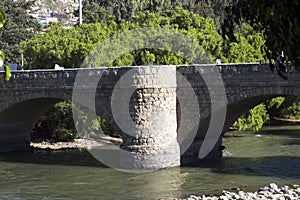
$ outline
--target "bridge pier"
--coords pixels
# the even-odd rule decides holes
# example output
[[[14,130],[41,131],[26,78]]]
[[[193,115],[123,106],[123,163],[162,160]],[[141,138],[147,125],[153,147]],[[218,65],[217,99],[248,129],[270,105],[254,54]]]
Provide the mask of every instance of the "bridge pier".
[[[115,89],[119,97],[122,92],[124,96],[119,98],[113,95],[113,101],[118,98],[125,102],[125,106],[116,102],[118,112],[114,113],[114,118],[117,124],[122,130],[123,143],[121,145],[121,149],[120,162],[121,168],[132,169],[158,169],[177,166],[180,166],[180,148],[177,140],[176,97],[176,68],[168,66],[160,66],[158,67],[142,67],[133,69],[122,77],[131,83],[124,87],[133,86],[130,88],[122,88],[125,84],[116,85]],[[129,111],[130,119],[126,121],[126,110],[121,112],[124,107],[126,108],[126,94],[132,94],[129,101]],[[128,100],[127,102],[127,113],[128,111]]]
[[[224,147],[222,144],[222,138],[219,138],[219,139],[208,155],[203,158],[200,159],[199,156],[199,151],[201,147],[204,140],[205,139],[197,140],[199,141],[194,141],[189,148],[185,151],[181,157],[181,165],[185,165],[190,164],[202,162],[211,159],[218,158],[222,157],[222,151]]]

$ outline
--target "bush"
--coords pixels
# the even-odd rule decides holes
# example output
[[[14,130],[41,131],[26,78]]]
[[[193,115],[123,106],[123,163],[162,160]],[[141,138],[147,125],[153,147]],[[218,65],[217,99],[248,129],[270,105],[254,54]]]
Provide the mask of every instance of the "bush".
[[[61,142],[72,141],[79,137],[79,136],[74,123],[72,109],[72,103],[69,101],[64,101],[56,104],[46,113],[42,117],[38,122],[34,128],[31,134],[31,140],[35,142],[39,142],[47,140],[54,142]],[[77,124],[82,127],[88,127],[87,130],[79,130],[83,135],[85,132],[92,133],[98,131],[101,127],[105,134],[116,135],[113,129],[107,121],[99,116],[97,116],[97,119],[90,121],[87,115],[88,111],[84,108],[75,105],[76,112],[79,112]]]
[[[248,113],[240,117],[233,126],[239,130],[242,131],[246,130],[250,130],[256,132],[260,129],[267,120],[269,120],[269,116],[267,112],[266,108],[264,104],[259,104],[259,105],[250,110]]]
[[[295,120],[296,119],[300,119],[300,97],[296,97],[290,96],[288,97],[286,97],[284,102],[282,104],[281,108],[279,112],[281,117],[288,118],[286,119],[291,119]]]
[[[72,141],[78,137],[73,120],[72,109],[72,105],[70,101],[64,101],[56,104],[46,113],[44,114],[35,127],[33,131],[31,136],[33,141],[49,140],[54,142],[65,141]]]

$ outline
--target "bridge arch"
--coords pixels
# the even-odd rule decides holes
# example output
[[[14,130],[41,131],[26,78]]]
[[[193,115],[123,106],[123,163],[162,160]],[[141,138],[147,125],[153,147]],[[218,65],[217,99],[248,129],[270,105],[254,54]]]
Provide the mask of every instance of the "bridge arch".
[[[250,64],[244,65],[235,64],[231,65],[219,65],[219,71],[222,77],[226,93],[226,97],[227,103],[226,120],[220,137],[216,144],[216,145],[207,157],[208,158],[214,157],[222,155],[222,138],[224,134],[241,115],[247,112],[252,108],[259,104],[264,102],[269,99],[280,96],[300,96],[300,89],[299,85],[300,77],[300,73],[298,73],[292,69],[286,72],[287,80],[285,80],[275,73],[271,72],[267,64]],[[181,159],[182,163],[190,163],[199,161],[198,154],[204,139],[207,135],[208,126],[210,122],[211,114],[211,108],[210,95],[207,89],[208,86],[200,79],[204,74],[197,73],[205,70],[200,69],[208,66],[195,65],[195,66],[180,67],[179,71],[188,79],[197,95],[200,113],[200,121],[197,135],[189,149],[184,153]],[[222,87],[224,86],[215,84],[213,87]],[[211,83],[214,83],[213,78]]]
[[[0,143],[2,151],[7,151],[7,149],[11,150],[28,149],[30,141],[30,133],[32,129],[37,122],[46,111],[56,103],[63,100],[56,98],[47,98],[35,98],[20,100],[10,105],[6,104],[5,109],[0,112],[0,124],[1,134]]]
[[[224,126],[224,131],[228,130],[229,127],[241,116],[257,105],[261,103],[265,102],[270,99],[273,98],[281,96],[300,96],[300,88],[296,87],[293,87],[288,86],[284,87],[280,87],[260,88],[253,88],[243,91],[242,91],[231,96],[227,97],[228,101],[226,118],[226,122]]]
[[[46,92],[45,90],[44,92],[38,91],[31,91],[33,92],[29,92],[22,94],[17,94],[12,98],[10,97],[6,99],[2,99],[2,103],[0,108],[0,112],[2,112],[11,107],[18,106],[24,104],[26,104],[31,105],[29,104],[31,101],[35,101],[39,104],[35,105],[33,103],[31,109],[39,109],[40,104],[39,101],[46,101],[43,103],[48,104],[54,104],[51,102],[59,102],[65,100],[70,100],[72,99],[71,95],[66,94],[62,95],[60,95],[54,91]]]

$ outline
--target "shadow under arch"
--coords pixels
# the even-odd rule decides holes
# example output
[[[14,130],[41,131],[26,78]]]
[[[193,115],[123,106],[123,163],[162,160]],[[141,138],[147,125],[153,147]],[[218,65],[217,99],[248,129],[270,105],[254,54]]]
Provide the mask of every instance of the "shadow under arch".
[[[256,106],[267,101],[268,100],[282,95],[262,95],[260,96],[256,96],[242,99],[242,100],[232,103],[227,105],[227,109],[226,120],[224,125],[223,132],[224,132],[228,131],[229,127],[240,117]]]
[[[35,98],[31,99],[28,99],[14,103],[7,105],[5,109],[0,112],[0,136],[1,134],[0,143],[0,152],[4,152],[25,149],[29,149],[30,145],[30,133],[33,127],[40,117],[52,106],[62,100],[55,98]]]
[[[0,152],[7,152],[11,151],[26,150],[30,149],[31,136],[30,133],[37,123],[46,112],[59,102],[68,101],[70,100],[67,98],[40,97],[34,98],[33,99],[31,95],[28,99],[24,97],[25,100],[20,100],[16,99],[12,104],[12,100],[10,105],[5,105],[4,109],[0,113]],[[76,107],[84,112],[89,113],[88,108],[81,105],[76,104]],[[103,112],[98,111],[97,114],[101,116],[101,120],[109,123],[109,119],[102,117]],[[110,131],[114,131],[111,125],[107,125],[109,129],[110,127]]]
[[[296,88],[281,88],[279,91],[278,88],[268,88],[268,90],[267,90],[263,88],[254,88],[247,90],[227,97],[228,100],[227,109],[226,119],[223,130],[223,133],[227,131],[228,131],[229,127],[241,116],[256,106],[269,100],[273,98],[280,97],[284,97],[291,96],[300,97],[300,91]]]

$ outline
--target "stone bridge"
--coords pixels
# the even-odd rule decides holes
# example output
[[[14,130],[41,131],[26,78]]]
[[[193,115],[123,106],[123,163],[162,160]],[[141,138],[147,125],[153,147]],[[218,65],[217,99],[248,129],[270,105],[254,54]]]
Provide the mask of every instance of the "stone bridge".
[[[256,105],[273,97],[291,95],[300,95],[300,74],[292,68],[286,71],[287,81],[270,71],[268,64],[223,64],[219,65],[156,66],[149,66],[114,68],[69,69],[61,71],[47,70],[15,71],[9,81],[4,81],[4,73],[0,74],[0,92],[1,96],[0,113],[0,151],[4,152],[25,149],[29,147],[30,141],[30,131],[44,113],[56,103],[65,100],[73,100],[74,103],[82,105],[93,113],[97,113],[107,120],[120,134],[123,140],[120,148],[118,161],[126,168],[146,168],[155,169],[175,166],[221,155],[222,151],[222,136],[228,128],[237,118]],[[79,131],[85,127],[78,127]]]

